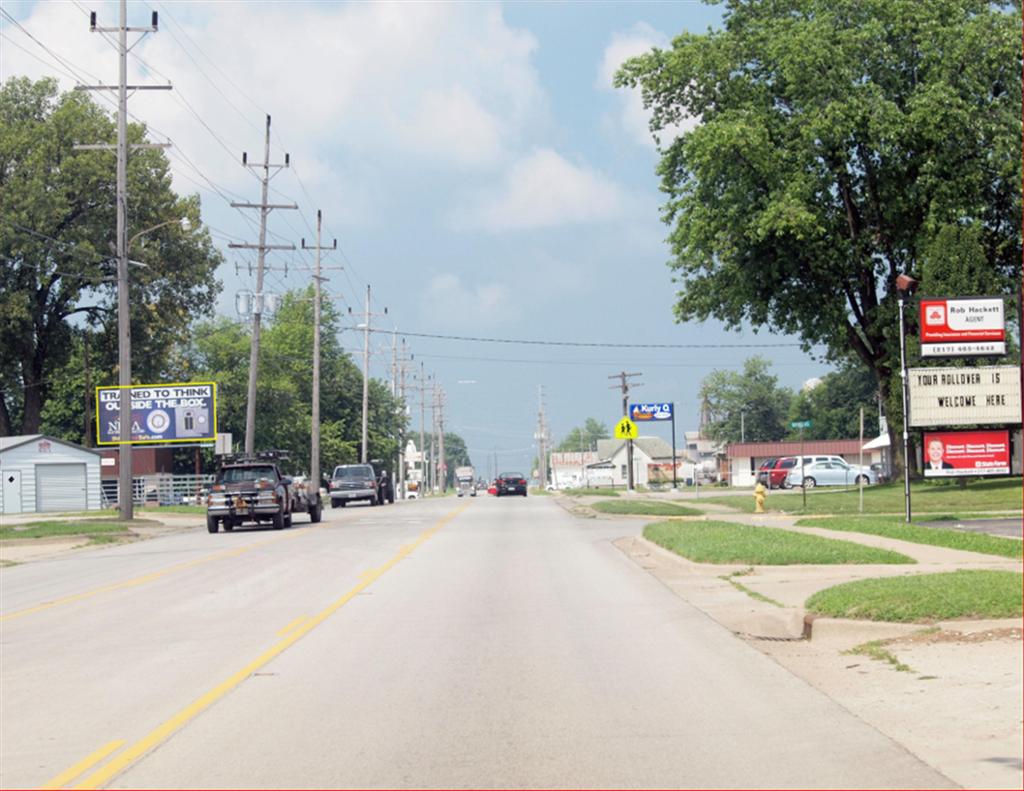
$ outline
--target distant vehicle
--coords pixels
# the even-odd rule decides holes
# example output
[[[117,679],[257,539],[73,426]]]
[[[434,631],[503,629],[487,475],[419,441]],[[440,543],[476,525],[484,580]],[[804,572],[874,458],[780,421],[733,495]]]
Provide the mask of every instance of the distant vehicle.
[[[787,477],[790,470],[799,464],[797,457],[780,457],[775,459],[772,465],[765,470],[765,475],[769,489],[780,488],[789,488]]]
[[[477,492],[474,477],[474,470],[472,466],[463,466],[455,468],[455,478],[457,494],[460,498],[465,495],[475,497]]]
[[[764,485],[768,485],[769,481],[769,471],[773,468],[778,457],[769,457],[762,462],[758,469],[756,481]]]
[[[487,491],[489,495],[498,495],[497,485],[497,481],[492,481],[488,486]]]
[[[495,482],[496,492],[497,496],[516,494],[527,496],[527,480],[523,474],[515,472],[507,472],[499,475]]]
[[[284,451],[268,451],[250,455],[242,454],[225,456],[207,498],[207,526],[210,533],[217,533],[221,525],[227,532],[242,524],[270,522],[275,530],[292,525],[293,514],[306,511],[313,523],[321,521],[322,508],[319,493],[301,484],[295,485],[292,479],[281,472],[279,462],[288,459]]]
[[[370,464],[337,465],[333,471],[329,487],[332,508],[343,507],[351,502],[365,501],[373,505],[379,504],[379,500],[377,474]]]
[[[863,479],[865,486],[878,483],[877,473],[869,467],[863,467],[853,466],[840,459],[839,461],[816,461],[810,464],[805,463],[802,469],[799,465],[790,470],[787,476],[787,482],[789,486],[802,486],[809,489],[819,486],[836,486],[859,485]]]

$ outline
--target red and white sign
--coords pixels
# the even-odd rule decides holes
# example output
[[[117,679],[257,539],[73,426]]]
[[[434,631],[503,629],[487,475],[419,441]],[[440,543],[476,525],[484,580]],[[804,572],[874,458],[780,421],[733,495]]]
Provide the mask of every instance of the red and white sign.
[[[940,477],[1010,475],[1010,456],[1009,431],[995,431],[925,432],[923,448],[924,472],[925,477]]]
[[[921,351],[922,357],[937,357],[1005,354],[1004,300],[999,297],[943,298],[925,298],[920,299],[920,331]]]

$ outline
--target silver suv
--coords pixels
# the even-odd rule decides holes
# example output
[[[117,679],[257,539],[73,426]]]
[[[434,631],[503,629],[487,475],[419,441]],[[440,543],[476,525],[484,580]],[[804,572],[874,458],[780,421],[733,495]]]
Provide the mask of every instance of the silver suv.
[[[336,465],[329,486],[329,492],[332,508],[343,507],[350,502],[365,500],[374,505],[378,504],[378,495],[376,475],[372,466],[367,464]]]

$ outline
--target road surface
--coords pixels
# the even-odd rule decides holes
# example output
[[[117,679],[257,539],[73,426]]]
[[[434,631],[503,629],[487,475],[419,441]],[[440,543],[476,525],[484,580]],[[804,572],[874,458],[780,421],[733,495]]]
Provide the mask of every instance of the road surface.
[[[578,519],[547,497],[511,498],[437,499],[325,511],[325,522],[313,527],[298,519],[290,531],[246,530],[209,535],[204,528],[129,545],[80,552],[2,570],[0,786],[110,788],[333,787],[951,787],[943,776],[672,594],[612,546],[611,539],[638,532],[643,522]]]

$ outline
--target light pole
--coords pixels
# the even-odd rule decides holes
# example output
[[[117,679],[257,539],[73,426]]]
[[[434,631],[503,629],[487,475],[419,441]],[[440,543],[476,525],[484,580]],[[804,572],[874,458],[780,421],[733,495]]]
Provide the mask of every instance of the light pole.
[[[118,256],[118,339],[120,405],[119,409],[120,441],[118,458],[119,470],[119,518],[124,521],[133,520],[134,514],[132,473],[131,418],[131,352],[129,283],[128,270],[130,250],[135,241],[145,234],[174,223],[180,223],[186,232],[192,227],[187,217],[166,221],[140,231],[124,242],[123,223],[119,221],[117,250]]]
[[[904,311],[905,302],[914,292],[918,285],[918,281],[908,275],[900,274],[896,279],[897,298],[899,311],[900,350],[901,372],[902,414],[902,425],[905,507],[905,520],[907,524],[911,522],[910,462],[909,453],[909,420],[908,413],[909,389],[908,375],[906,363],[906,345]]]

